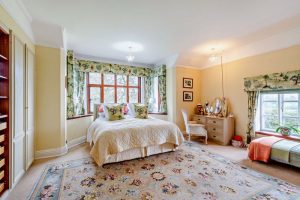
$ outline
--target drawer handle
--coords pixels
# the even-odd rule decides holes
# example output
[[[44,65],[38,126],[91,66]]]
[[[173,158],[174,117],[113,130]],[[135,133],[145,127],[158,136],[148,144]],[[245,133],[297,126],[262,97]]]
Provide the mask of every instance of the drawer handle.
[[[215,129],[217,128],[213,128],[213,131],[217,130]]]
[[[216,138],[216,136],[212,136],[215,138]]]
[[[213,121],[213,123],[216,123],[216,121]]]

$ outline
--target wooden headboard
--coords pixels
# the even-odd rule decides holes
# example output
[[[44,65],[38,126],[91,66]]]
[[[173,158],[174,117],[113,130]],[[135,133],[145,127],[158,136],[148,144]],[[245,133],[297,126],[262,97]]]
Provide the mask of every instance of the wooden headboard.
[[[101,104],[94,104],[93,117],[95,122],[96,118],[97,119],[99,111],[99,106],[100,108]]]

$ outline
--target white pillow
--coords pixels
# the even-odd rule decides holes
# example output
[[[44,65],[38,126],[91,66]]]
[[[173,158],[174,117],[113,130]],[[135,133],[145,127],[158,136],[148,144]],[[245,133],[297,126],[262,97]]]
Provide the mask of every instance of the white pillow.
[[[135,117],[136,113],[135,115],[134,103],[128,103],[128,115],[130,115],[134,117]]]

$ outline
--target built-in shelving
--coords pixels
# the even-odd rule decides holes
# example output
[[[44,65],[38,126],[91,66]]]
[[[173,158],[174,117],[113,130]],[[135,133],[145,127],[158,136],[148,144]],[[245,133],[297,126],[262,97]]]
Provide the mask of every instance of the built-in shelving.
[[[10,131],[9,122],[9,89],[9,82],[10,84],[9,71],[10,64],[9,55],[9,34],[4,31],[0,28],[0,89],[0,146],[0,200],[2,194],[9,189],[9,169],[10,171],[9,164],[9,129]]]
[[[6,60],[7,62],[8,58],[3,55],[0,54],[0,59]]]
[[[7,115],[1,115],[0,113],[0,119],[7,118],[9,116]]]

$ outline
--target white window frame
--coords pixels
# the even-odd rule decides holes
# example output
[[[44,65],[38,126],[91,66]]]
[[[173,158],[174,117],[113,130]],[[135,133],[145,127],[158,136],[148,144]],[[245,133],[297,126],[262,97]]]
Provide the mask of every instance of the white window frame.
[[[292,91],[287,91],[269,92],[262,92],[259,97],[259,106],[258,110],[259,114],[259,130],[262,131],[271,132],[275,132],[275,130],[268,129],[264,129],[263,122],[263,116],[264,118],[263,111],[263,95],[266,94],[277,94],[278,96],[278,116],[280,125],[284,124],[283,123],[283,119],[286,118],[298,118],[299,122],[298,124],[300,127],[300,90],[296,90]],[[284,102],[298,102],[298,117],[292,117],[284,116],[284,114],[283,110]],[[284,101],[283,96],[285,94],[290,94],[288,93],[293,93],[293,94],[297,93],[298,95],[298,101]],[[273,101],[268,101],[271,102]]]

